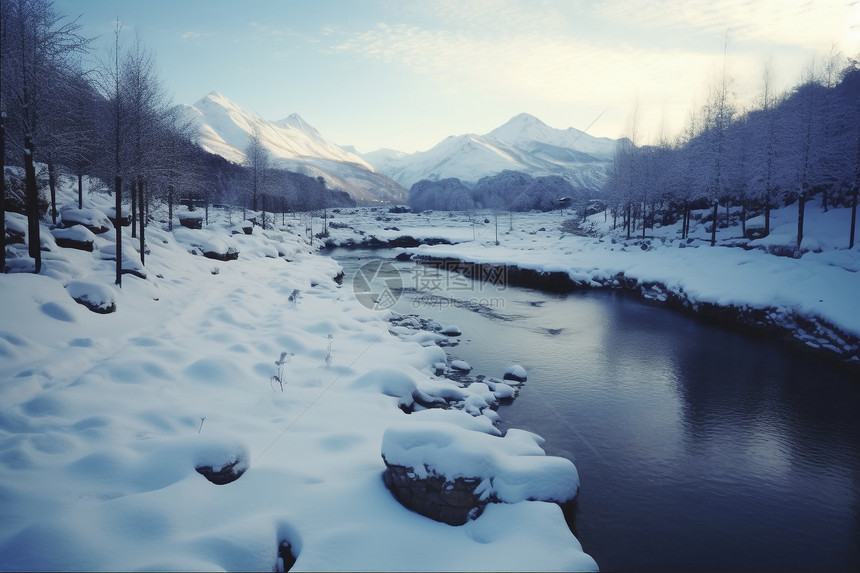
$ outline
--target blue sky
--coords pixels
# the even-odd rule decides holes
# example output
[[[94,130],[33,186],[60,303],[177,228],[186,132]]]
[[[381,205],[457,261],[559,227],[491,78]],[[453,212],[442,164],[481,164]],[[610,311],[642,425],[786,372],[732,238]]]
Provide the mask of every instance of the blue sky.
[[[700,107],[722,74],[724,42],[728,38],[725,66],[739,106],[749,105],[761,87],[764,67],[770,65],[778,89],[791,88],[813,64],[820,65],[833,50],[856,58],[860,53],[860,3],[855,1],[763,0],[521,0],[280,0],[55,0],[55,9],[80,21],[85,35],[97,37],[96,53],[103,53],[111,42],[117,17],[122,24],[125,41],[130,44],[135,33],[156,58],[160,76],[175,103],[192,104],[213,90],[267,119],[275,121],[295,112],[339,145],[354,145],[361,153],[384,147],[410,152],[428,149],[448,135],[488,132],[523,111],[556,128],[576,127],[597,136],[629,137],[635,116],[637,138],[642,143],[681,132],[691,111]]]

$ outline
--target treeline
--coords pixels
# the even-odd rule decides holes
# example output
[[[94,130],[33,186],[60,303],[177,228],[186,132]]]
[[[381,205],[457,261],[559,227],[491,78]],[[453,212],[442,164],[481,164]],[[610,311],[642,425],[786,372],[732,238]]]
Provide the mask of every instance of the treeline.
[[[556,175],[534,177],[524,172],[506,170],[496,175],[482,177],[471,190],[457,178],[450,178],[437,181],[423,180],[417,182],[411,187],[409,195],[409,206],[415,211],[433,210],[466,211],[477,209],[489,209],[507,211],[551,210],[562,205],[580,207],[584,206],[588,198],[589,190],[575,187],[563,177]]]
[[[832,56],[818,73],[811,72],[788,93],[775,94],[769,73],[765,72],[756,108],[740,111],[733,101],[726,77],[714,88],[702,109],[692,114],[687,130],[673,141],[662,140],[652,145],[637,145],[635,119],[632,138],[619,140],[611,175],[604,189],[614,224],[626,229],[628,238],[640,230],[644,237],[647,228],[681,222],[682,236],[687,238],[692,210],[707,209],[712,245],[716,243],[717,228],[727,226],[730,206],[740,207],[742,230],[747,235],[746,220],[752,216],[764,216],[764,229],[757,229],[759,236],[770,233],[770,212],[772,208],[798,204],[796,250],[799,254],[803,238],[805,206],[811,197],[818,196],[825,210],[834,206],[850,207],[853,213],[850,228],[845,230],[850,249],[854,244],[858,190],[860,183],[860,65],[857,60],[845,61]]]
[[[238,166],[202,150],[195,142],[195,131],[170,100],[157,72],[153,55],[137,39],[129,46],[123,45],[121,25],[117,24],[111,49],[105,54],[92,54],[91,39],[81,36],[79,24],[56,11],[51,0],[4,0],[0,5],[0,113],[0,156],[4,165],[0,201],[0,237],[5,238],[5,210],[15,210],[28,217],[28,254],[35,261],[35,273],[41,271],[40,222],[43,216],[57,223],[56,189],[60,175],[75,176],[78,183],[78,209],[84,206],[83,178],[89,176],[97,188],[115,195],[115,217],[130,211],[133,237],[139,238],[141,259],[144,253],[144,232],[154,206],[169,205],[171,225],[173,205],[183,199],[197,199],[251,208],[259,207],[277,211],[314,209],[355,204],[346,192],[327,189],[323,179],[276,170],[267,165],[255,170],[248,165]],[[98,64],[87,70],[82,63],[87,55],[97,55]],[[122,235],[117,224],[117,261],[121,261]],[[5,246],[0,251],[0,273],[5,269]],[[117,263],[116,283],[121,284],[121,262]],[[19,168],[7,173],[6,165]]]

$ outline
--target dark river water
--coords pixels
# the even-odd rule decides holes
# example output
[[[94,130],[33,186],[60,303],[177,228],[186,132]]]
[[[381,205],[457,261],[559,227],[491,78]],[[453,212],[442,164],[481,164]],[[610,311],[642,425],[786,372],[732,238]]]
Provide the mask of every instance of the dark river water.
[[[500,408],[500,428],[518,427],[544,436],[547,454],[566,456],[576,464],[581,482],[574,528],[584,550],[595,558],[602,570],[690,569],[797,570],[860,570],[860,384],[854,374],[780,342],[643,303],[622,294],[599,291],[559,294],[466,281],[463,277],[442,273],[431,281],[427,270],[412,262],[394,263],[406,289],[393,308],[402,314],[418,314],[462,329],[461,345],[447,349],[453,357],[466,360],[477,374],[500,377],[515,362],[527,368],[528,380],[513,403]],[[393,256],[390,251],[337,251],[333,253],[345,269],[344,289],[350,288],[355,270],[364,262]]]

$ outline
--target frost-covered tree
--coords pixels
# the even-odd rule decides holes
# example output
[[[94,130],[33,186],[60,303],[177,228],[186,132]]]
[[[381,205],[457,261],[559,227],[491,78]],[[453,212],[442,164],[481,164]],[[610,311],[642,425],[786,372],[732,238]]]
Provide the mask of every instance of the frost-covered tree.
[[[412,185],[409,194],[409,206],[416,212],[431,210],[463,211],[472,210],[475,206],[469,189],[457,178],[448,178],[437,181],[421,180]]]
[[[151,192],[147,190],[154,186],[156,178],[169,160],[164,148],[165,134],[171,124],[168,114],[170,104],[163,85],[158,76],[154,56],[143,47],[137,35],[133,46],[124,54],[121,73],[121,88],[124,92],[127,114],[126,128],[129,156],[128,167],[132,190],[132,236],[135,236],[135,227],[139,227],[139,254],[141,263],[145,263],[145,228],[147,220],[146,212]]]
[[[481,178],[472,190],[472,198],[477,208],[500,210],[528,210],[529,201],[525,196],[526,189],[533,183],[533,177],[524,172],[509,170],[505,170],[497,174]]]
[[[57,70],[73,69],[77,65],[76,56],[86,50],[88,43],[79,33],[79,25],[56,12],[50,0],[4,0],[0,5],[2,24],[2,64],[0,68],[3,107],[8,115],[7,126],[10,136],[9,142],[22,155],[25,177],[25,186],[28,226],[28,254],[35,261],[35,273],[41,272],[39,188],[36,177],[35,162],[42,159],[42,143],[48,140],[50,132],[49,101],[57,96]]]
[[[848,190],[851,213],[848,248],[853,249],[855,244],[858,197],[860,190],[860,60],[850,60],[843,70],[840,86],[840,107],[843,111],[842,117],[845,128],[842,140],[848,156],[845,167],[845,186]]]
[[[260,138],[259,126],[254,126],[253,131],[249,136],[248,143],[244,151],[245,155],[244,164],[248,171],[248,178],[249,194],[251,198],[251,209],[257,212],[260,201],[260,197],[266,193],[267,177],[270,166],[270,155],[267,149],[263,145]]]
[[[115,284],[122,288],[122,226],[123,178],[128,162],[128,142],[124,128],[127,123],[129,115],[127,107],[126,96],[123,89],[121,30],[121,25],[117,20],[114,32],[114,43],[107,57],[99,66],[95,75],[97,88],[107,102],[103,115],[100,119],[100,138],[103,154],[96,168],[102,180],[113,181],[113,187],[115,214]]]

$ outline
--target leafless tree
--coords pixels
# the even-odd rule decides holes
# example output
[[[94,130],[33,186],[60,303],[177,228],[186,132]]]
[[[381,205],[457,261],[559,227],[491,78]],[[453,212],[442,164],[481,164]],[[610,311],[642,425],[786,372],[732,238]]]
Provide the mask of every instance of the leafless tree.
[[[87,49],[89,42],[79,34],[79,26],[76,21],[68,21],[56,12],[50,0],[5,0],[0,6],[2,22],[2,99],[9,121],[8,127],[23,156],[28,224],[28,255],[34,259],[36,274],[41,271],[39,192],[35,167],[37,153],[42,153],[42,143],[48,141],[51,131],[51,124],[48,112],[50,99],[57,96],[57,70],[71,69],[77,65],[76,56]]]

